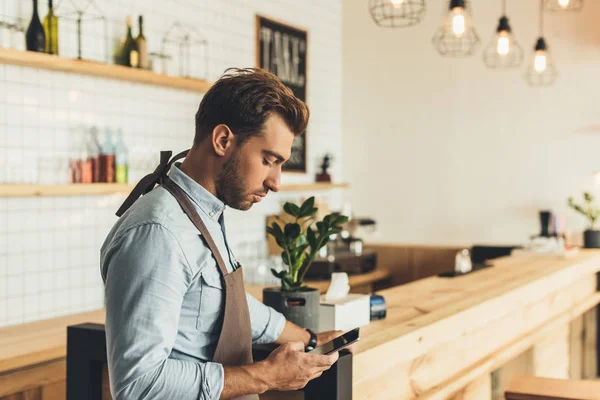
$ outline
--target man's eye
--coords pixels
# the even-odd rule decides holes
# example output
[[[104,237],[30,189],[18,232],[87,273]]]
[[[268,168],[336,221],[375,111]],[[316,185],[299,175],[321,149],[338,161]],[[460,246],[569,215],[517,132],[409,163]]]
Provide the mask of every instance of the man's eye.
[[[272,162],[271,164],[266,158],[263,158],[263,162],[265,166],[266,165],[270,167],[272,166]]]

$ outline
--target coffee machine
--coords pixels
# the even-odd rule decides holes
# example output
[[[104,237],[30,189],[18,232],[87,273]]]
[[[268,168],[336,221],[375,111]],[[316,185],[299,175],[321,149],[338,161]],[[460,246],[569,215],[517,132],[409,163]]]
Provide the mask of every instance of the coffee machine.
[[[333,272],[345,272],[349,274],[360,274],[372,271],[376,268],[377,260],[376,252],[372,250],[367,250],[363,248],[363,237],[377,230],[376,222],[370,218],[351,218],[342,228],[342,232],[330,236],[328,244],[321,249],[317,257],[305,275],[305,279],[330,279]]]

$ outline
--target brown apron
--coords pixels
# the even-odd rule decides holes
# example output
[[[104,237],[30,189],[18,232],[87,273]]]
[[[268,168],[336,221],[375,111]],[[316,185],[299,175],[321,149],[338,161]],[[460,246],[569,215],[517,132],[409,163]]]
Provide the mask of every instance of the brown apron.
[[[162,157],[168,152],[161,152],[161,164],[153,174],[162,182],[162,186],[173,195],[191,221],[201,233],[209,247],[217,263],[222,278],[224,282],[225,298],[225,307],[222,327],[215,353],[212,361],[227,366],[239,366],[253,363],[252,352],[252,337],[250,317],[243,280],[243,274],[241,266],[230,273],[211,235],[185,192],[166,176],[167,168],[179,157],[185,154],[181,153],[170,162],[162,162],[170,157],[170,151],[167,157]],[[121,214],[142,194],[141,189],[147,194],[148,189],[138,184],[116,214]],[[242,400],[259,400],[258,395],[246,395],[235,399]],[[147,184],[151,183],[147,180]]]

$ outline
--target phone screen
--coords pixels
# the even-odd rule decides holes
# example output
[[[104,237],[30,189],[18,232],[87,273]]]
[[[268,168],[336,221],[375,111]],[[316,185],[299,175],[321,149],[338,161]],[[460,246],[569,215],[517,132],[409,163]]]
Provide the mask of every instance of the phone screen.
[[[315,348],[309,352],[315,354],[327,355],[342,349],[359,340],[359,328],[356,328],[334,339],[333,340]]]

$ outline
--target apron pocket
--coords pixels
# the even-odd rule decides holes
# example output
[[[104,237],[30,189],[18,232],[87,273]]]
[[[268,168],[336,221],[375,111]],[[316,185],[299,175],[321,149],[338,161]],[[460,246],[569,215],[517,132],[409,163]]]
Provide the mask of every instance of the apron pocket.
[[[222,326],[224,314],[225,293],[220,275],[218,271],[201,273],[201,292],[199,310],[196,326],[199,331],[210,333],[220,332]]]

